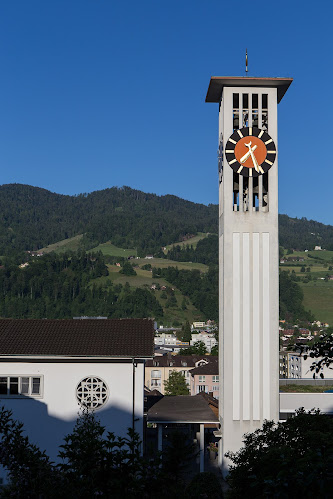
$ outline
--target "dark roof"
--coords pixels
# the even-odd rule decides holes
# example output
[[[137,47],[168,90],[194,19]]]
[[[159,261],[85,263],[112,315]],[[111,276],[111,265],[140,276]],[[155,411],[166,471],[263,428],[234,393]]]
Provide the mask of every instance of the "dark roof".
[[[2,319],[0,323],[0,356],[74,356],[131,357],[152,357],[154,353],[154,332],[153,321],[146,319],[103,319],[95,320],[91,319],[77,320],[52,320],[44,319],[40,320]]]
[[[219,368],[218,361],[217,359],[213,359],[209,361],[209,363],[199,367],[195,367],[195,368],[190,370],[191,375],[218,375],[219,373]]]
[[[146,364],[147,367],[155,367],[155,363],[158,362],[158,367],[195,367],[195,363],[201,360],[211,361],[211,356],[201,355],[177,355],[171,356],[166,355],[162,356],[155,356],[154,359],[148,360]],[[186,366],[183,364],[186,363]]]
[[[197,394],[194,396],[204,398],[208,403],[208,404],[213,406],[216,408],[218,408],[218,399],[217,399],[204,391],[202,391]]]
[[[218,423],[219,421],[204,398],[195,396],[166,396],[149,409],[148,414],[148,422],[165,422],[174,423],[178,422],[191,423]]]
[[[277,93],[278,103],[280,102],[293,80],[292,78],[275,78],[241,77],[212,77],[207,91],[206,102],[213,102],[220,103],[222,92],[224,87],[268,87],[277,88]]]

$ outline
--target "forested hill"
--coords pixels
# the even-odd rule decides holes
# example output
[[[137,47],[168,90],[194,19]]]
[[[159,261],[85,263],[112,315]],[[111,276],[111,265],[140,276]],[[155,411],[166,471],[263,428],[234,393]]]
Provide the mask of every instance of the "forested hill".
[[[118,246],[138,249],[138,254],[160,251],[162,246],[181,240],[184,235],[200,232],[217,232],[217,205],[206,206],[187,201],[171,195],[161,196],[149,194],[126,187],[106,189],[76,196],[71,196],[56,194],[41,188],[18,184],[0,185],[0,254],[5,254],[13,249],[22,250],[32,250],[41,248],[58,241],[80,234],[85,233],[83,243],[87,249],[109,240]]]
[[[207,206],[184,200],[172,195],[160,196],[149,194],[126,187],[119,188],[115,187],[76,196],[60,195],[41,188],[18,184],[0,185],[0,254],[7,254],[13,250],[35,250],[64,239],[80,234],[84,234],[82,241],[83,249],[89,249],[109,240],[115,245],[126,248],[137,248],[139,256],[150,252],[156,255],[161,252],[161,247],[180,241],[188,235],[200,232],[218,233],[218,205]],[[280,243],[284,248],[313,249],[316,244],[328,249],[333,249],[333,227],[304,219],[293,219],[285,215],[279,215]]]

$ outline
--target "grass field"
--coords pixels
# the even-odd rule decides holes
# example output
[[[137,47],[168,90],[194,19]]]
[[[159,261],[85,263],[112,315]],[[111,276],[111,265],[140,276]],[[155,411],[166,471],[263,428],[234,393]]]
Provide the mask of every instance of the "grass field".
[[[177,246],[188,246],[192,245],[195,248],[198,242],[209,235],[209,233],[203,233],[199,232],[198,234],[193,237],[185,241],[182,241],[168,245],[164,251],[165,255],[172,247]]]
[[[58,253],[60,252],[71,251],[75,251],[79,249],[79,245],[83,236],[82,234],[58,242],[47,246],[47,247],[41,249],[44,253],[48,253],[54,251]]]
[[[333,325],[333,281],[314,281],[307,283],[298,283],[300,284],[304,294],[303,304],[305,308],[313,313],[316,319]]]
[[[130,256],[136,256],[138,252],[134,249],[125,249],[117,247],[110,242],[106,242],[99,245],[91,250],[92,251],[101,251],[104,255],[115,256],[120,256],[126,258]]]
[[[181,325],[186,321],[191,322],[204,319],[202,315],[192,304],[188,298],[183,295],[177,288],[169,283],[164,279],[160,278],[156,279],[152,277],[152,272],[140,269],[135,269],[137,276],[126,276],[120,273],[119,272],[120,268],[114,265],[108,265],[109,275],[94,280],[94,284],[104,285],[109,280],[111,280],[113,284],[120,284],[124,285],[128,282],[129,285],[134,288],[140,287],[150,289],[152,285],[158,283],[160,286],[173,287],[178,306],[167,308],[166,305],[167,300],[162,297],[163,290],[151,290],[163,308],[164,313],[163,322],[164,325],[174,325],[178,323]],[[186,309],[182,310],[182,305],[185,298],[186,304]],[[178,262],[170,262],[175,264]]]
[[[294,392],[303,393],[323,393],[329,390],[333,390],[333,386],[329,385],[327,386],[305,385],[293,385],[289,384],[291,385],[280,385],[279,390],[280,388],[280,392],[289,393],[296,393]]]

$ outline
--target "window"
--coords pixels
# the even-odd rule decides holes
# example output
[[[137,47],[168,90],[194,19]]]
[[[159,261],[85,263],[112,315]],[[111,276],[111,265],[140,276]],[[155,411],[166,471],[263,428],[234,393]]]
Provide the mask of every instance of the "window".
[[[199,375],[199,382],[202,383],[200,382],[205,382],[206,378],[205,380],[205,375]]]
[[[155,387],[161,387],[161,381],[157,379],[152,379],[151,382],[151,387],[157,388]]]
[[[204,391],[207,392],[207,388],[209,388],[205,385],[201,385],[197,386],[197,393]]]
[[[213,385],[212,387],[212,391],[219,391],[219,385]]]
[[[32,377],[34,376],[2,376],[0,379],[0,396],[16,396],[18,397],[23,396],[27,396],[38,397],[42,395],[42,377],[40,376]]]
[[[159,370],[152,370],[151,374],[151,378],[161,378],[161,371]]]
[[[212,378],[213,383],[218,383],[219,381],[219,375],[213,375]]]
[[[183,367],[187,367],[187,362],[186,361],[182,361],[181,364]]]
[[[106,383],[102,379],[93,376],[89,376],[80,381],[77,386],[76,393],[77,398],[80,404],[84,407],[91,410],[97,409],[104,405],[108,398],[108,389]]]

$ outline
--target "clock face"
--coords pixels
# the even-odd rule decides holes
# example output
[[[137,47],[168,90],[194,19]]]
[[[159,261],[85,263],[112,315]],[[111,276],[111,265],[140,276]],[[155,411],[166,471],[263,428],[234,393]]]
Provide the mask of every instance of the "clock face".
[[[266,131],[253,127],[246,127],[235,131],[230,137],[227,142],[225,149],[226,158],[231,168],[237,173],[248,177],[261,175],[269,170],[273,165],[276,158],[276,147],[273,140]]]

